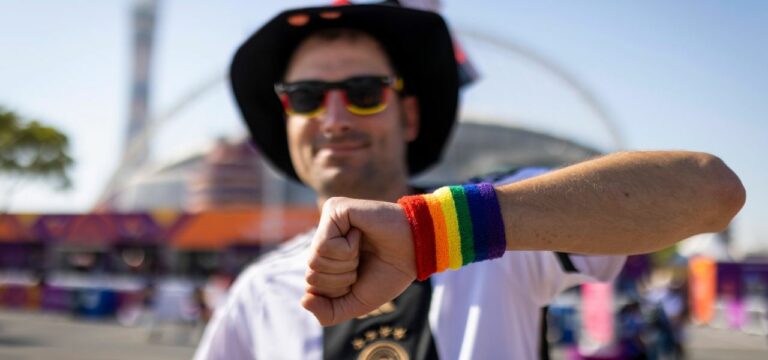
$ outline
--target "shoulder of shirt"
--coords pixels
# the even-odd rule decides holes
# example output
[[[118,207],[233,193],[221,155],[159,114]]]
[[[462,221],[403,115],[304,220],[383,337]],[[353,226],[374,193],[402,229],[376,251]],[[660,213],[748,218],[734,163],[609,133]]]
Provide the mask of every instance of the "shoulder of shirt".
[[[473,177],[463,182],[463,185],[483,183],[492,183],[495,185],[502,185],[527,179],[544,174],[552,170],[551,168],[545,167],[521,167],[507,170],[494,172],[480,176]],[[444,185],[453,185],[451,184],[433,184],[435,183],[425,186],[417,187],[417,190],[424,193],[431,192]]]
[[[482,176],[470,178],[466,183],[471,184],[485,182],[489,182],[497,185],[501,185],[519,181],[535,177],[551,171],[553,169],[546,167],[520,167],[512,170],[502,171],[492,173]]]
[[[242,271],[233,285],[233,292],[235,293],[249,289],[252,291],[261,284],[268,282],[277,277],[282,276],[303,276],[306,266],[307,251],[309,248],[315,228],[304,233],[298,235],[277,247],[276,249],[261,257]]]

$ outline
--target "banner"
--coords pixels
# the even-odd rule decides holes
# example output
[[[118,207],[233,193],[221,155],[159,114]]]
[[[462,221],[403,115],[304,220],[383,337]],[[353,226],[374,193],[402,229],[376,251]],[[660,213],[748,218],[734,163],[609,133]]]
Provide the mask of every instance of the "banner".
[[[714,315],[716,296],[716,263],[714,259],[700,256],[689,259],[689,286],[691,313],[693,322],[699,324],[706,324],[710,322]]]

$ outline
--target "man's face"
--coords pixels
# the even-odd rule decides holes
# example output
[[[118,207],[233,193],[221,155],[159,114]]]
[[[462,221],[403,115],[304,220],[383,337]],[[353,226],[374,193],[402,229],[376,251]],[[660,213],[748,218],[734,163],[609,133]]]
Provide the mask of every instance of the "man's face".
[[[293,165],[300,179],[318,192],[321,197],[340,196],[375,198],[395,188],[404,186],[408,177],[405,156],[406,143],[416,138],[418,126],[418,106],[414,98],[400,98],[394,89],[387,87],[387,107],[381,112],[369,115],[356,115],[346,109],[342,91],[338,89],[329,90],[326,96],[325,109],[316,115],[289,115],[287,122],[288,144]],[[342,81],[355,76],[391,76],[395,75],[383,50],[377,41],[367,35],[345,36],[333,39],[310,37],[297,48],[288,67],[284,81],[288,83],[313,80],[329,82]]]

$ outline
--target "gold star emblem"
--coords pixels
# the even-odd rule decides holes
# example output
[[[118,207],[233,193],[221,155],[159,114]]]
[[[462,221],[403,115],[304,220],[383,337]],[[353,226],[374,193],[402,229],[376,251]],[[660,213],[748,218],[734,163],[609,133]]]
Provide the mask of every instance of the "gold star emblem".
[[[355,350],[359,350],[363,348],[365,346],[365,342],[363,339],[359,338],[355,338],[352,342],[352,344]]]
[[[394,329],[393,336],[395,340],[401,340],[405,337],[407,330],[407,329],[400,327],[398,327]]]
[[[365,332],[365,337],[367,341],[372,341],[376,339],[377,337],[377,332],[373,330],[372,330]]]
[[[385,338],[391,335],[392,333],[392,328],[388,326],[382,326],[379,330],[379,335],[383,338]]]

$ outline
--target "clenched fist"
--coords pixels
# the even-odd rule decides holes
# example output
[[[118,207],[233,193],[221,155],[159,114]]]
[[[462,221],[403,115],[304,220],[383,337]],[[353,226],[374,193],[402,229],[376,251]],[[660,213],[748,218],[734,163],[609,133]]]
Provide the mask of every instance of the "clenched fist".
[[[343,198],[330,198],[324,203],[318,229],[313,240],[306,278],[308,286],[301,305],[312,312],[323,326],[330,326],[366,314],[398,296],[416,279],[416,271],[413,242],[410,227],[402,209],[398,204],[378,201]]]

